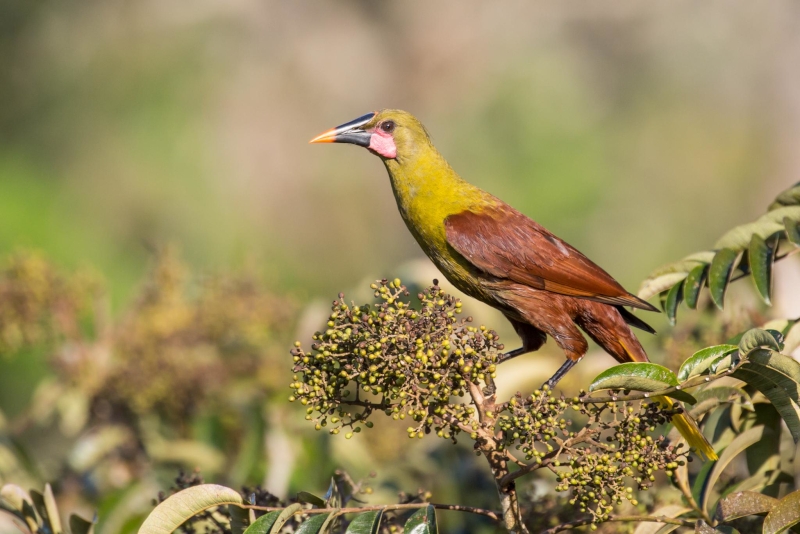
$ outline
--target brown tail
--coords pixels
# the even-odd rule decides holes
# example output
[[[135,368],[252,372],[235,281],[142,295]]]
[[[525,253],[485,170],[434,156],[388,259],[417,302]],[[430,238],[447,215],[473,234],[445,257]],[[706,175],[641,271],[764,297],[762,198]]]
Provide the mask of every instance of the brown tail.
[[[624,317],[616,307],[590,301],[585,301],[582,312],[574,319],[590,337],[607,352],[621,363],[630,362],[648,362],[649,360],[645,351],[627,323]]]
[[[580,316],[579,325],[605,350],[621,363],[628,362],[648,362],[649,360],[643,348],[627,323],[626,317],[615,308],[605,305],[603,310]],[[718,457],[713,448],[701,432],[697,423],[685,412],[672,418],[673,424],[691,447],[710,460],[717,460]],[[657,397],[656,400],[666,407],[674,406],[674,401],[667,397]]]

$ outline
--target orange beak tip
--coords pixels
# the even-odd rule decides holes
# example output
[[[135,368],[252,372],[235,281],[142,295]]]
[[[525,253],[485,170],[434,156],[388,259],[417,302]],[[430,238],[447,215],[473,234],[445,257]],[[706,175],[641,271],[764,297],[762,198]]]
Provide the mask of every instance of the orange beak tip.
[[[326,143],[331,143],[335,141],[335,129],[326,130],[326,131],[314,138],[309,141],[309,144]]]

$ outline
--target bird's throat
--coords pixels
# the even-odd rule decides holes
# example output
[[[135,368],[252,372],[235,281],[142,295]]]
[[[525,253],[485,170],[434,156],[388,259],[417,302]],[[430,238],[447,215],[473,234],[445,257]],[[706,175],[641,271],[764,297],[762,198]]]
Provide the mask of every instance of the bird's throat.
[[[431,149],[419,152],[410,157],[399,157],[395,159],[385,159],[384,163],[390,177],[392,187],[400,213],[409,229],[428,256],[434,260],[433,256],[447,248],[444,223],[446,218],[482,203],[485,193],[461,179],[458,175],[435,149]]]

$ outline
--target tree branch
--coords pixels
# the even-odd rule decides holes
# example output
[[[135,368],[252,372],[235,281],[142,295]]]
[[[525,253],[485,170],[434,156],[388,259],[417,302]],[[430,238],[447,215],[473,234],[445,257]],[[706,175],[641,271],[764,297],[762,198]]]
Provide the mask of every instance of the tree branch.
[[[657,392],[642,392],[625,395],[612,395],[601,397],[590,397],[589,394],[579,398],[579,402],[586,404],[596,404],[610,402],[619,402],[641,400],[662,396],[667,396],[671,393],[694,387],[720,379],[733,373],[739,366],[738,365],[716,375],[710,376],[699,376],[689,379],[683,383]]]
[[[674,518],[670,518],[663,516],[611,516],[606,522],[649,522],[669,524],[691,527],[695,524],[694,520]],[[571,530],[577,527],[589,525],[593,522],[591,518],[585,518],[556,526],[542,532],[541,534],[553,534],[564,531]]]
[[[419,503],[412,503],[368,506],[360,507],[338,508],[318,508],[300,509],[295,514],[311,515],[325,513],[347,514],[348,513],[360,513],[379,510],[388,511],[416,509],[423,508],[429,505],[437,509],[470,513],[487,517],[495,521],[500,521],[500,513],[495,511],[475,507],[438,503],[430,503],[423,502]],[[269,512],[273,511],[284,510],[286,507],[269,507],[241,504],[242,508]]]

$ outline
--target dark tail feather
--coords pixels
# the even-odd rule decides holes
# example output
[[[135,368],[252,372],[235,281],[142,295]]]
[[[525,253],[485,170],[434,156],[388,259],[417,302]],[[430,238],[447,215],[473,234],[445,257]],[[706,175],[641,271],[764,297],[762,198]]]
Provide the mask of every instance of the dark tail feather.
[[[622,306],[615,306],[627,324],[640,329],[651,334],[655,334],[656,332],[653,328],[642,320],[626,309]]]

